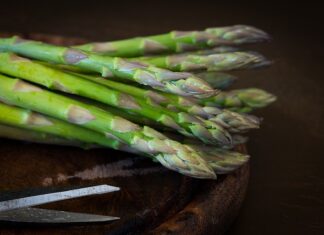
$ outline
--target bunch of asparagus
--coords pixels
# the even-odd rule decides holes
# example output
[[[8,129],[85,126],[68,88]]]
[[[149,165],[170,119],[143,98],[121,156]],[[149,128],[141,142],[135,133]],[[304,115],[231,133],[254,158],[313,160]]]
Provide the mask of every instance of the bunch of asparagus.
[[[75,146],[85,148],[105,147],[137,154],[148,157],[170,169],[191,177],[215,179],[217,174],[229,173],[248,161],[249,156],[231,150],[235,145],[247,141],[243,134],[252,129],[259,128],[260,120],[256,117],[247,113],[257,108],[265,107],[276,99],[274,95],[255,88],[225,91],[236,78],[220,71],[253,68],[268,65],[269,61],[259,54],[232,47],[237,45],[268,40],[269,36],[264,32],[251,26],[237,25],[189,32],[174,31],[166,34],[101,43],[93,43],[71,47],[58,46],[14,37],[8,38],[0,38],[0,137],[42,143]]]

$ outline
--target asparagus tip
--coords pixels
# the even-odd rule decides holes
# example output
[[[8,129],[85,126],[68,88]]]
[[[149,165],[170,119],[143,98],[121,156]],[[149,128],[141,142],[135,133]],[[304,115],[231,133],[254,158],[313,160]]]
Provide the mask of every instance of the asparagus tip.
[[[251,88],[242,90],[239,93],[239,98],[246,104],[250,107],[255,108],[262,108],[267,106],[275,101],[276,101],[277,97],[276,96],[261,89],[255,88]]]
[[[271,38],[269,34],[262,30],[252,26],[246,25],[233,25],[235,26],[223,27],[222,26],[223,39],[233,41],[238,44],[247,43],[253,43],[258,42],[269,41]],[[212,30],[217,30],[217,28],[213,28],[211,29],[207,29],[212,32],[214,31]]]

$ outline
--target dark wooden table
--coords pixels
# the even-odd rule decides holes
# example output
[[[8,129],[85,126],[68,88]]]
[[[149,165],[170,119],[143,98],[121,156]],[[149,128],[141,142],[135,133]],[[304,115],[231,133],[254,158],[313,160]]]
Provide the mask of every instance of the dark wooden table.
[[[113,4],[95,1],[78,3],[71,1],[62,5],[63,1],[16,1],[1,3],[0,14],[0,31],[23,32],[34,32],[86,38],[93,40],[115,39],[133,36],[166,32],[172,29],[180,29],[185,30],[240,23],[254,25],[268,31],[273,37],[271,44],[255,47],[276,62],[273,66],[265,70],[244,73],[235,87],[255,86],[266,89],[278,96],[280,100],[268,108],[255,113],[265,118],[261,130],[252,133],[248,146],[249,152],[252,156],[250,184],[246,200],[238,218],[228,233],[232,234],[323,234],[324,205],[323,200],[324,188],[323,171],[324,157],[322,145],[324,141],[324,132],[323,123],[324,115],[323,40],[320,7],[309,4],[302,5],[267,2],[260,4],[250,4],[244,5],[211,3],[211,1],[176,1],[130,1],[121,0]]]

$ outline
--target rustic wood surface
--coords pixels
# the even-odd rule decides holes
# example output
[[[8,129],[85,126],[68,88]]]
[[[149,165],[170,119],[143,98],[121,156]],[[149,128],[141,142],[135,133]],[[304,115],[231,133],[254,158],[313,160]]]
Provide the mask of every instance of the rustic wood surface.
[[[159,165],[145,159],[113,150],[82,150],[71,147],[62,147],[32,144],[0,139],[0,161],[5,163],[0,172],[0,190],[4,191],[33,188],[37,189],[46,187],[50,188],[80,185],[89,185],[105,183],[121,187],[121,191],[106,195],[73,200],[47,205],[42,208],[58,209],[70,211],[101,214],[122,217],[119,221],[104,225],[40,227],[24,226],[2,226],[0,234],[124,234],[222,234],[234,220],[244,198],[249,178],[249,166],[247,165],[230,175],[222,176],[216,181],[198,180],[183,176],[165,169]],[[22,34],[23,38],[30,38],[60,44],[68,45],[85,42],[80,39],[56,37],[39,34]],[[239,150],[245,152],[244,146],[240,146]],[[10,36],[7,34],[1,34],[0,36]]]

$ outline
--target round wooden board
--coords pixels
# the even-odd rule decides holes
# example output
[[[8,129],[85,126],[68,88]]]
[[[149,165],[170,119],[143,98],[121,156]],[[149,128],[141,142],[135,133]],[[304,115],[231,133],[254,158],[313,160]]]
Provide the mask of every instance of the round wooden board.
[[[108,224],[98,224],[83,226],[44,226],[40,227],[26,226],[1,226],[0,234],[141,234],[223,234],[235,218],[245,195],[249,176],[249,168],[248,164],[230,175],[218,177],[217,181],[192,179],[170,171],[149,160],[129,154],[107,149],[83,150],[71,147],[63,147],[35,144],[29,144],[17,141],[0,139],[0,160],[1,164],[0,179],[0,191],[26,189],[43,190],[45,186],[50,189],[72,186],[102,184],[104,183],[121,187],[121,191],[110,194],[67,201],[47,205],[42,207],[52,209],[117,216],[122,219]],[[21,34],[22,37],[58,44],[69,45],[86,42],[86,40],[36,34]],[[237,150],[245,152],[244,146],[239,146]],[[10,34],[0,34],[0,36],[10,36]]]

